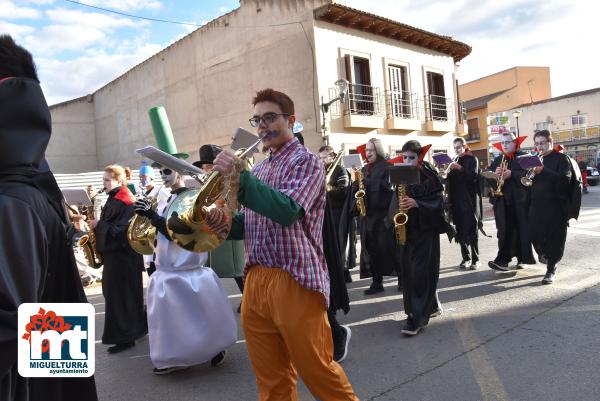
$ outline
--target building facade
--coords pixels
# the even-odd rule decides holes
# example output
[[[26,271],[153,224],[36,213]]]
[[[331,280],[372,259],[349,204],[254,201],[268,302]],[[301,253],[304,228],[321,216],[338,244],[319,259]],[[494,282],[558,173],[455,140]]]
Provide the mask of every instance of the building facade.
[[[470,47],[456,40],[338,4],[331,0],[240,0],[240,7],[194,31],[90,95],[52,106],[53,136],[47,152],[48,159],[54,171],[64,173],[98,170],[114,162],[137,167],[140,159],[134,150],[154,142],[147,110],[160,104],[166,108],[179,151],[189,152],[196,161],[199,147],[204,144],[228,145],[237,127],[249,128],[248,118],[252,115],[251,99],[259,89],[272,88],[286,92],[294,101],[298,120],[302,122],[307,146],[315,152],[325,142],[337,148],[344,144],[347,152],[374,136],[381,139],[392,157],[407,139],[414,139],[433,144],[433,150],[450,150],[453,136],[467,133],[457,93],[457,62],[471,53]],[[349,90],[344,102],[334,101],[326,111],[322,105],[336,98],[334,83],[342,78],[349,81]]]

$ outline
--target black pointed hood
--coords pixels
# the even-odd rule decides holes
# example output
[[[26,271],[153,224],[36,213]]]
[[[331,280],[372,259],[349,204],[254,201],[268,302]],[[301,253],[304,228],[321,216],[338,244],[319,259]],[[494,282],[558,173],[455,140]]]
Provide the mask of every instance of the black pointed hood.
[[[42,164],[51,133],[51,119],[50,112],[39,83],[33,79],[23,78],[11,78],[0,81],[0,171],[16,168],[38,169]]]

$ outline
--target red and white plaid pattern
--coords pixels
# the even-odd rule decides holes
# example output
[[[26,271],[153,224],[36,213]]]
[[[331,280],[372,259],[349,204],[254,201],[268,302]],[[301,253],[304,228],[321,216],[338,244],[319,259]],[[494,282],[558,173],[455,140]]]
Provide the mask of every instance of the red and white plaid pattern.
[[[249,266],[258,265],[284,269],[302,286],[308,289],[322,292],[328,305],[330,288],[328,273],[324,256],[322,231],[325,203],[325,178],[322,164],[315,154],[309,151],[295,137],[252,169],[252,174],[265,183],[296,201],[305,210],[305,216],[286,228],[261,215],[245,208],[245,227],[246,273]]]

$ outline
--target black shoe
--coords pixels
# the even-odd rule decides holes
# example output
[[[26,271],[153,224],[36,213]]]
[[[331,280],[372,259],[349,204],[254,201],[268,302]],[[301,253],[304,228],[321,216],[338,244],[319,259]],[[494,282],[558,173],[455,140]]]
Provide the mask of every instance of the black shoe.
[[[489,263],[488,261],[488,266],[492,269],[499,271],[506,272],[511,270],[508,266],[508,264],[500,263],[494,261],[490,261]]]
[[[431,318],[437,317],[442,315],[443,313],[443,307],[440,305],[438,305],[437,309],[433,311],[430,315]]]
[[[546,285],[548,284],[552,284],[554,280],[556,273],[552,272],[547,272],[544,277],[542,281],[542,284]]]
[[[414,336],[418,334],[424,327],[417,326],[412,320],[407,320],[407,322],[404,326],[401,332],[405,335],[408,336]]]
[[[349,342],[351,338],[351,329],[347,326],[342,325],[340,333],[342,333],[340,338],[336,339],[334,342],[334,346],[333,359],[337,362],[341,362],[347,357],[348,351]]]
[[[173,366],[175,367],[161,368],[155,368],[153,369],[153,373],[157,375],[166,375],[176,371],[183,370],[185,370],[189,368],[189,366]]]
[[[112,354],[121,352],[135,346],[135,341],[132,341],[127,343],[119,344],[109,347],[107,351]]]
[[[224,362],[227,352],[226,350],[219,352],[218,354],[211,359],[211,366],[215,367],[220,365]]]
[[[350,271],[348,270],[344,270],[344,278],[346,283],[350,283],[353,282]]]
[[[471,265],[471,261],[469,260],[464,260],[459,264],[459,268],[462,269],[466,269],[470,267]]]
[[[372,295],[377,293],[384,292],[384,288],[382,284],[377,284],[373,283],[368,289],[364,290],[364,295]]]

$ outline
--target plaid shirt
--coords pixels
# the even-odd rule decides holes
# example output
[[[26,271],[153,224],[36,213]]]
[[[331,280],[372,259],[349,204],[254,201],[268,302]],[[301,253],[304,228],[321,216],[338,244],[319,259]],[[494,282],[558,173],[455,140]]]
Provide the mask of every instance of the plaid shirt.
[[[258,179],[297,202],[304,209],[305,215],[289,227],[284,227],[261,215],[248,209],[245,210],[245,224],[244,231],[246,254],[246,272],[250,266],[259,265],[285,269],[303,288],[321,292],[329,304],[329,279],[323,251],[323,237],[322,228],[325,204],[325,180],[323,166],[317,156],[307,150],[297,139],[293,138],[263,161],[255,166],[252,172]]]

